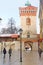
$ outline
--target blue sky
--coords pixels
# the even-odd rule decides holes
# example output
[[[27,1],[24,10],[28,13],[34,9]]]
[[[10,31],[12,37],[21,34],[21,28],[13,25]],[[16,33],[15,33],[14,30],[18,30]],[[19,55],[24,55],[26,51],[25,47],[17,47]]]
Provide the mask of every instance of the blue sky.
[[[0,27],[5,27],[6,24],[9,18],[12,17],[15,19],[17,27],[18,25],[19,27],[20,23],[19,11],[19,7],[23,7],[25,4],[27,0],[0,0],[0,16],[2,19],[2,25],[1,23]],[[39,0],[29,0],[29,1],[33,7],[34,6],[39,7]]]

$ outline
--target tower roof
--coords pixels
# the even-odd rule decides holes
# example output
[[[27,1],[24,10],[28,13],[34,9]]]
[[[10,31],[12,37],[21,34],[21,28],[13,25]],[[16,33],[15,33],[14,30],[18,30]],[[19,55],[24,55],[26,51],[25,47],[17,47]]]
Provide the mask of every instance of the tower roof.
[[[26,1],[25,6],[31,6],[30,2],[28,1]]]

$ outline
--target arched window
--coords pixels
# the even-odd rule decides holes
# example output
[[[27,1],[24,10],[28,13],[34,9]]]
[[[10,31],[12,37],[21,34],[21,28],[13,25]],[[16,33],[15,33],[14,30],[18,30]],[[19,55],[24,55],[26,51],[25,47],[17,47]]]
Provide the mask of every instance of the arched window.
[[[26,21],[26,25],[30,25],[31,23],[30,18],[27,18]]]

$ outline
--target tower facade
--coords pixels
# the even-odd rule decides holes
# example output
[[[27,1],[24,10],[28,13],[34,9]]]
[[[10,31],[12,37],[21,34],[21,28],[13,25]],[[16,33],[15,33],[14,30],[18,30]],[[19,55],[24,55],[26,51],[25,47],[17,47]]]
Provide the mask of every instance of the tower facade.
[[[19,8],[20,18],[21,27],[23,30],[23,34],[26,35],[27,35],[28,31],[31,35],[31,33],[36,34],[37,33],[36,28],[36,19],[37,7],[31,6],[24,6],[26,7],[21,7]]]

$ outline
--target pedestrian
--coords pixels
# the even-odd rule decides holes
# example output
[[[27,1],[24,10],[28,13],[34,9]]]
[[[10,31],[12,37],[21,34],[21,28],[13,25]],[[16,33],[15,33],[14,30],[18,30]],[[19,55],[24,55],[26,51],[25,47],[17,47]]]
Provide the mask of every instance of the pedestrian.
[[[38,40],[40,41],[39,43],[38,50],[39,56],[41,59],[41,55],[43,51],[43,40],[42,39]]]
[[[4,58],[5,58],[6,52],[6,48],[3,49]]]
[[[9,58],[11,58],[12,51],[11,46],[8,51],[9,54]]]

